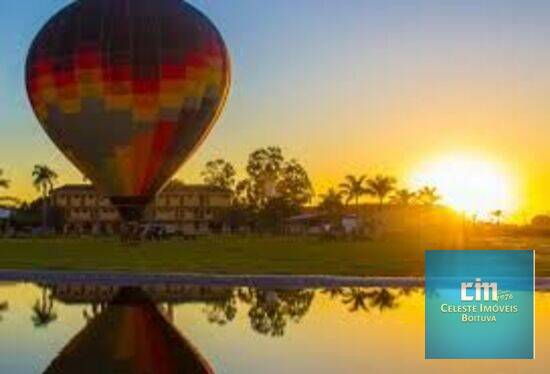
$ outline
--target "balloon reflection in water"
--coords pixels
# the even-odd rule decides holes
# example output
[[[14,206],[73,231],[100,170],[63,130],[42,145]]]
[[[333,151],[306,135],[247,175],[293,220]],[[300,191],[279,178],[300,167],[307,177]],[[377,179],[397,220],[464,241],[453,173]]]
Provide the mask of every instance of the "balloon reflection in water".
[[[162,315],[146,293],[138,288],[122,288],[103,312],[91,320],[63,349],[53,361],[45,372],[50,373],[212,373],[215,371],[197,349],[170,324]]]

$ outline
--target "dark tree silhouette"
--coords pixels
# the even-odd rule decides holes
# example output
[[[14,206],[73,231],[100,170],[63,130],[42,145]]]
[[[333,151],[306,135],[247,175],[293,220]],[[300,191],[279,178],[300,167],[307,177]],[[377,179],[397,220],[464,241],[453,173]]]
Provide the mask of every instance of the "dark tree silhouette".
[[[342,216],[344,212],[344,206],[342,202],[342,194],[334,189],[335,188],[330,188],[327,193],[321,196],[322,200],[319,206],[320,211],[324,214],[329,218],[333,225],[339,225],[341,221]]]
[[[54,184],[58,177],[57,173],[45,165],[40,165],[38,164],[34,166],[32,173],[33,180],[33,184],[37,190],[42,193],[42,227],[44,231],[47,229],[47,209],[48,199],[53,189]]]
[[[413,203],[417,197],[416,193],[413,192],[407,189],[402,189],[395,191],[393,195],[390,198],[390,202],[397,205],[407,206]]]
[[[4,171],[1,168],[0,170],[0,188],[8,189],[11,181],[5,178],[3,178]]]
[[[432,187],[426,186],[422,188],[417,192],[420,201],[425,205],[432,206],[436,204],[440,199],[441,197],[438,195],[436,187]]]
[[[367,191],[364,185],[367,176],[363,175],[359,176],[347,175],[344,182],[339,185],[342,194],[346,199],[346,203],[349,204],[349,202],[354,201],[355,204],[356,214],[359,215],[359,201],[361,197],[367,194]]]
[[[380,206],[384,205],[384,201],[389,194],[395,189],[396,179],[391,176],[380,175],[380,174],[374,177],[367,180],[367,193],[377,198]]]
[[[235,184],[235,179],[236,173],[235,169],[232,164],[227,161],[223,159],[218,159],[216,160],[208,161],[205,166],[203,171],[201,173],[205,184],[211,186],[233,191]]]

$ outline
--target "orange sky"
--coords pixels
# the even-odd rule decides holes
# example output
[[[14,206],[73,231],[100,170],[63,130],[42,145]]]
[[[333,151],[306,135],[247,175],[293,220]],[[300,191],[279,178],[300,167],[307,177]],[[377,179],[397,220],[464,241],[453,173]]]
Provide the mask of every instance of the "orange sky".
[[[545,36],[550,32],[550,5],[534,1],[518,3],[505,1],[453,2],[421,1],[413,7],[407,1],[394,1],[381,4],[348,0],[319,7],[307,1],[297,3],[286,0],[267,5],[241,0],[237,5],[197,0],[193,2],[218,25],[231,51],[234,68],[234,85],[226,110],[210,137],[199,151],[181,170],[178,176],[189,182],[198,181],[201,167],[209,159],[223,157],[233,162],[242,170],[249,152],[261,146],[278,145],[305,164],[319,194],[340,182],[346,174],[386,172],[398,176],[402,187],[412,187],[425,165],[454,157],[497,165],[513,201],[504,207],[508,219],[520,221],[550,210],[550,125],[550,107],[547,102],[550,92],[550,53]],[[81,177],[49,142],[31,113],[23,86],[23,63],[30,40],[49,16],[70,1],[58,0],[40,5],[30,14],[24,5],[1,9],[9,20],[10,33],[0,33],[0,55],[7,57],[0,65],[0,167],[13,182],[9,194],[29,199],[37,195],[29,181],[32,164],[48,163],[62,175],[60,183],[82,181]]]

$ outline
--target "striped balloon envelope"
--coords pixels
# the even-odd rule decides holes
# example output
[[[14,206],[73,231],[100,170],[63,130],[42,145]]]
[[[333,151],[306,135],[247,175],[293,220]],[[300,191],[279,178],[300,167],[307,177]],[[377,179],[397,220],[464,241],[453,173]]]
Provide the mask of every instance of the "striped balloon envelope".
[[[208,134],[223,108],[230,86],[230,61],[226,46],[218,30],[205,16],[189,4],[179,0],[80,0],[69,5],[52,18],[37,35],[28,54],[26,70],[27,90],[34,112],[48,135],[73,164],[115,205],[125,220],[139,219],[145,206],[197,148]]]

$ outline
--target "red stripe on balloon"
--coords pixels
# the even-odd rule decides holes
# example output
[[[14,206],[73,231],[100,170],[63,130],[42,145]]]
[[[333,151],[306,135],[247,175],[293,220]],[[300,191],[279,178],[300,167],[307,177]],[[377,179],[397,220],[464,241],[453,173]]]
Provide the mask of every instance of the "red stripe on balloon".
[[[133,93],[136,94],[148,94],[155,93],[159,92],[160,86],[160,81],[158,80],[133,80]]]
[[[130,65],[119,65],[117,66],[110,66],[108,70],[107,77],[110,82],[127,82],[132,80],[132,69]]]
[[[95,69],[101,66],[101,54],[95,51],[90,51],[86,52],[81,52],[77,53],[76,58],[76,66],[81,69]]]
[[[204,59],[202,54],[196,53],[191,53],[185,60],[185,65],[188,66],[197,67],[201,67],[205,65],[205,59]]]
[[[33,73],[37,75],[53,73],[53,63],[52,59],[46,58],[42,58],[38,60],[33,64]]]
[[[173,80],[177,80],[184,79],[185,77],[185,65],[165,64],[164,63],[161,67],[161,79]]]
[[[140,188],[141,194],[146,194],[151,193],[152,184],[155,182],[154,178],[160,174],[158,172],[167,158],[167,153],[169,146],[172,142],[176,127],[175,123],[167,121],[162,121],[157,124],[154,136],[151,153],[148,161],[144,180]]]
[[[74,69],[69,71],[65,71],[57,72],[54,76],[56,87],[61,88],[72,85],[76,85],[76,78],[74,73]]]

